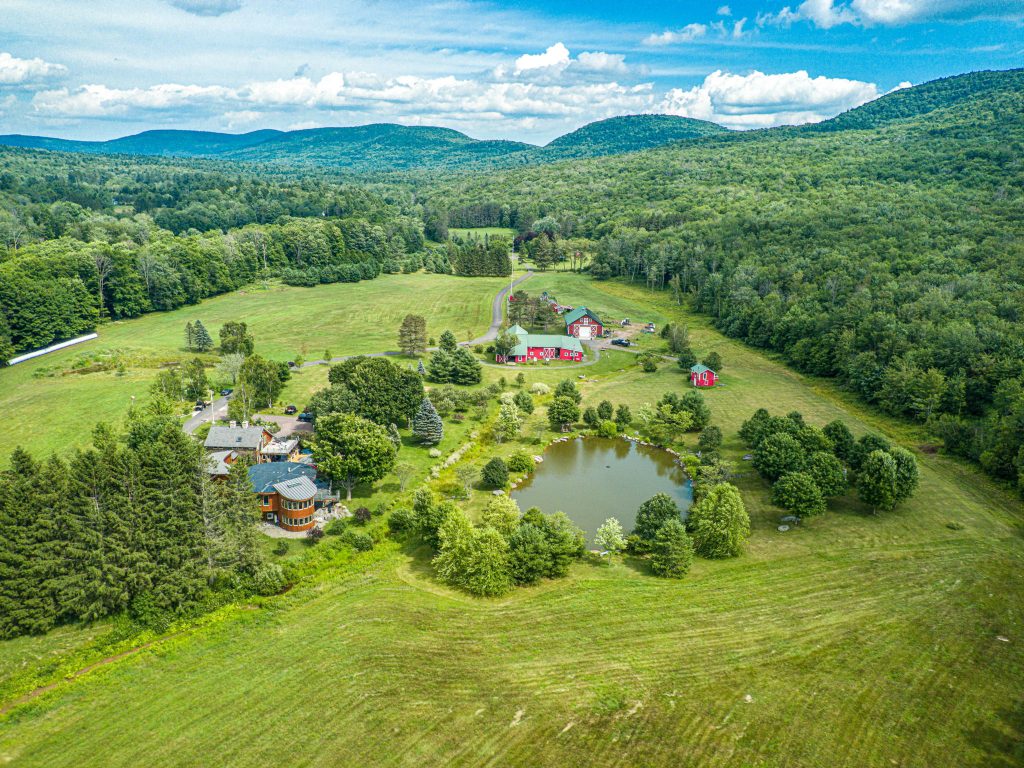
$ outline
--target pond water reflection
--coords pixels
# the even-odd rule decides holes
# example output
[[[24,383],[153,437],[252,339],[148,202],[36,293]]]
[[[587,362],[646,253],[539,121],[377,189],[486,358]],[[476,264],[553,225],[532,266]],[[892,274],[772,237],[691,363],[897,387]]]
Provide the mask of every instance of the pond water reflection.
[[[535,474],[511,494],[523,511],[535,505],[547,513],[563,511],[586,532],[590,543],[599,526],[609,517],[617,517],[628,535],[634,526],[637,507],[656,493],[665,493],[674,498],[684,513],[692,502],[692,485],[683,469],[677,465],[675,457],[666,451],[625,440],[588,437],[551,445],[543,452],[544,462],[538,465]]]

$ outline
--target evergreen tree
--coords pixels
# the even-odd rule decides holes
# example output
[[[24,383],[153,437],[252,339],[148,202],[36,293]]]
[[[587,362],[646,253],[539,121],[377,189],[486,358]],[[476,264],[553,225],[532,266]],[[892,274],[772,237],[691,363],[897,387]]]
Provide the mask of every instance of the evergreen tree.
[[[431,355],[428,366],[428,376],[431,381],[438,383],[448,383],[452,381],[454,365],[453,355],[442,349],[440,349]]]
[[[597,413],[600,420],[603,421],[613,420],[614,416],[614,408],[612,403],[606,399],[600,402],[597,408]]]
[[[670,519],[656,533],[651,552],[651,568],[655,574],[662,577],[680,579],[684,577],[692,564],[694,553],[694,545],[681,521],[674,519]]]
[[[441,351],[451,353],[455,352],[457,345],[457,340],[454,333],[450,330],[445,330],[441,335],[439,341],[438,346]]]
[[[419,315],[409,314],[404,318],[399,330],[399,349],[406,355],[413,356],[426,352],[427,332],[426,319]]]
[[[412,432],[423,444],[434,445],[440,443],[444,436],[443,424],[439,415],[430,400],[425,397],[421,402],[419,409],[413,419]]]
[[[625,431],[632,425],[632,415],[629,406],[621,403],[616,409],[615,420],[616,425],[621,432]]]
[[[419,360],[417,364],[417,372],[420,377],[426,377],[426,370],[422,360]]]
[[[535,409],[533,399],[529,392],[522,389],[515,394],[513,402],[520,411],[528,415],[533,413]]]
[[[591,406],[583,410],[582,417],[583,422],[591,429],[596,429],[601,421],[598,415],[597,409]]]
[[[454,351],[450,378],[451,382],[462,385],[471,385],[480,383],[482,379],[482,365],[466,347],[459,347]]]
[[[552,559],[550,542],[542,529],[530,523],[523,522],[516,529],[509,539],[510,561],[510,574],[514,583],[523,585],[535,583],[552,571]]]
[[[196,352],[207,352],[213,349],[214,343],[210,334],[201,321],[197,320],[193,327],[193,347]]]
[[[194,327],[191,321],[186,323],[184,334],[185,342],[185,349],[189,351],[195,351],[195,334]]]

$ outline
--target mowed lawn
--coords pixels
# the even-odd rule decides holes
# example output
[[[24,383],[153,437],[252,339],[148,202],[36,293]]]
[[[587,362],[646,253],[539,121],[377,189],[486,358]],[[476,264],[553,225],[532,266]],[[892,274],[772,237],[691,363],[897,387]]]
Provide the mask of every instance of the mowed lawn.
[[[99,339],[0,371],[0,410],[9,420],[8,436],[0,448],[0,465],[4,465],[14,445],[20,444],[34,453],[61,451],[88,442],[93,426],[100,421],[120,422],[134,398],[141,403],[148,397],[148,389],[161,364],[188,358],[184,345],[185,323],[201,320],[216,341],[218,327],[230,320],[245,320],[256,339],[256,352],[275,360],[318,359],[327,351],[336,356],[397,349],[397,331],[404,316],[411,312],[427,317],[429,334],[436,336],[450,328],[461,341],[481,335],[490,324],[492,299],[507,282],[504,278],[465,278],[428,274],[408,275],[385,275],[373,281],[302,288],[271,284],[268,290],[258,286],[206,300],[198,305],[100,326]],[[128,362],[122,376],[113,371],[62,375],[80,357],[105,351],[121,353]],[[35,377],[34,372],[44,369],[57,371],[55,376]]]
[[[46,694],[0,723],[0,759],[24,766],[166,766],[361,765],[388,766],[821,766],[938,768],[1019,764],[1024,708],[1020,682],[1024,679],[1024,509],[1019,501],[958,461],[919,453],[923,479],[917,496],[895,513],[871,516],[853,499],[840,500],[829,513],[785,534],[775,530],[781,513],[769,504],[766,485],[743,463],[735,429],[759,405],[781,414],[798,408],[812,424],[844,417],[857,433],[876,428],[914,448],[917,430],[867,413],[826,383],[805,379],[757,352],[724,338],[661,295],[618,283],[593,283],[571,275],[537,275],[529,290],[555,289],[560,300],[660,322],[675,318],[688,323],[697,355],[714,348],[723,356],[723,387],[707,393],[752,516],[753,536],[743,557],[721,562],[698,560],[684,582],[659,581],[634,562],[576,566],[570,577],[495,600],[471,599],[437,584],[421,552],[387,542],[363,557],[366,565],[303,585],[264,608],[183,636]],[[617,351],[590,368],[527,367],[486,369],[490,379],[526,371],[528,382],[582,375],[585,405],[605,398],[637,406],[685,386],[685,376],[669,361],[655,374],[641,374],[628,354]],[[0,645],[0,656],[28,657],[27,642]]]

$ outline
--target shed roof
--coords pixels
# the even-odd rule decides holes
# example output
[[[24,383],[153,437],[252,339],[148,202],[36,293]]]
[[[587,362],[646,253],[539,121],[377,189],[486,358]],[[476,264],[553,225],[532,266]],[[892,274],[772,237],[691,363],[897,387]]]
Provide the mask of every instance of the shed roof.
[[[592,318],[598,324],[603,324],[596,313],[584,307],[579,307],[566,313],[564,319],[567,326],[586,315]]]
[[[257,450],[263,445],[265,429],[260,426],[238,427],[212,426],[204,443],[206,449],[232,449]]]
[[[706,366],[699,363],[691,367],[691,373],[700,374],[705,372],[709,372],[714,373],[714,371]]]

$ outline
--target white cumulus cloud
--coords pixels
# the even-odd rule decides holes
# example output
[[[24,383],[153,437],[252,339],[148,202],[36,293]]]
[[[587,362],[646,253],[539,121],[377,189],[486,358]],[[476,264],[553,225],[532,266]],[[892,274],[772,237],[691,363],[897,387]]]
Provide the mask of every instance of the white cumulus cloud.
[[[0,52],[0,86],[22,85],[40,82],[64,75],[68,69],[62,65],[47,62],[39,58],[25,59],[17,58],[6,52]]]
[[[536,70],[562,70],[569,66],[570,60],[570,52],[563,43],[558,42],[547,49],[543,54],[524,54],[516,59],[514,73],[518,75],[524,72]]]
[[[758,15],[758,23],[788,26],[801,21],[807,21],[822,29],[828,29],[845,24],[867,27],[876,26],[895,26],[923,21],[986,18],[1017,20],[1024,18],[1024,8],[1019,0],[848,0],[804,0],[800,5],[783,7],[779,12]]]
[[[690,42],[706,36],[708,29],[708,25],[697,23],[691,23],[680,29],[676,30],[667,30],[659,34],[653,34],[647,37],[643,42],[647,45],[664,45]]]
[[[877,98],[880,94],[875,84],[853,80],[820,76],[813,78],[805,71],[771,75],[756,71],[745,76],[717,71],[706,77],[703,83],[688,90],[672,88],[659,106],[666,113],[712,121],[736,129],[750,129],[789,124],[800,124],[820,121]]]

